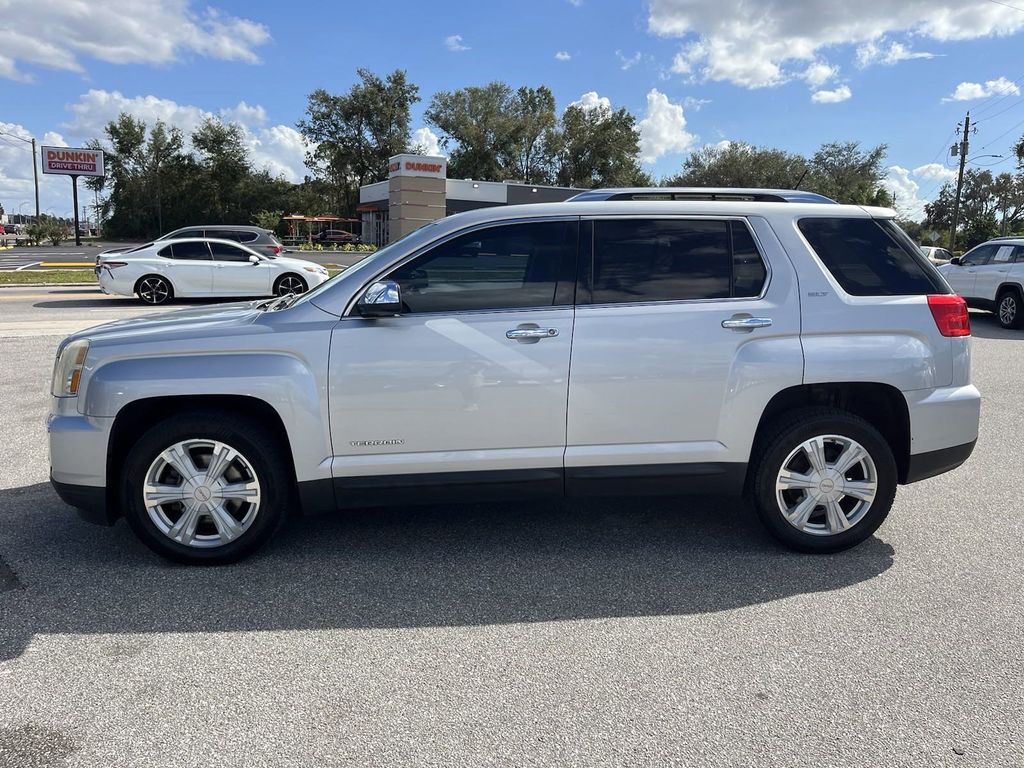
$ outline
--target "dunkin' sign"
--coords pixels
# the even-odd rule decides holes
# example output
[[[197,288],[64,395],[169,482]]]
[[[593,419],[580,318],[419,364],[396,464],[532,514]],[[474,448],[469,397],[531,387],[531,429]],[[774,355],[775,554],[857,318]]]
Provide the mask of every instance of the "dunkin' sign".
[[[42,146],[42,173],[53,174],[92,176],[104,176],[104,155],[102,151],[92,149]]]
[[[440,157],[411,154],[403,154],[394,156],[389,159],[389,177],[400,176],[414,176],[440,178],[446,178],[446,158]]]

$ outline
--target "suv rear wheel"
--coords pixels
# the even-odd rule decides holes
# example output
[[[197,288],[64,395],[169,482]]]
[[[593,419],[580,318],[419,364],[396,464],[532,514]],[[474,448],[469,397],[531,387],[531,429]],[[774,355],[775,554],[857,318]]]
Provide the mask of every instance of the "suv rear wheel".
[[[996,308],[996,316],[1001,326],[1007,329],[1016,329],[1021,327],[1022,320],[1024,320],[1024,308],[1021,303],[1021,296],[1018,290],[1010,288],[1003,291],[997,299]]]
[[[773,536],[791,548],[806,552],[834,552],[849,548],[869,538],[886,518],[894,500],[897,482],[897,472],[892,450],[877,429],[861,418],[839,410],[826,408],[810,408],[792,412],[768,427],[754,452],[759,458],[753,470],[752,502],[757,514]]]
[[[285,518],[291,483],[285,468],[290,465],[276,437],[256,421],[209,412],[194,412],[160,422],[145,432],[128,454],[122,485],[122,505],[129,524],[145,544],[160,555],[179,562],[215,564],[232,562],[245,557],[263,545],[276,531]]]

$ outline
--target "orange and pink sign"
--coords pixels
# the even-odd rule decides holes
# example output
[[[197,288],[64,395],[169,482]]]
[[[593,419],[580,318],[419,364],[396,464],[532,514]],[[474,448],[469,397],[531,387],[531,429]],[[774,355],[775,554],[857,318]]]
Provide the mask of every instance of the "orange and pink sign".
[[[42,146],[42,172],[48,174],[55,174],[89,176],[104,176],[104,153],[100,150],[77,148]]]

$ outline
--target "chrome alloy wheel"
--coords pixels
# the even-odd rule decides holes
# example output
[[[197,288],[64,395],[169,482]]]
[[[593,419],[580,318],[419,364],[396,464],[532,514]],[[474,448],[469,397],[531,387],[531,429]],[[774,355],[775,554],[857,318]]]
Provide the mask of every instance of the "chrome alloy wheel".
[[[1018,308],[1018,304],[1016,296],[1011,292],[1006,294],[1001,300],[998,307],[999,319],[1002,325],[1006,327],[1012,327],[1016,319]]]
[[[161,304],[169,298],[169,288],[167,284],[163,279],[155,277],[150,277],[142,280],[139,286],[138,292],[141,299],[145,302],[151,304]]]
[[[280,296],[303,293],[305,290],[305,285],[301,279],[292,275],[284,275],[278,283],[277,295]]]
[[[830,536],[849,530],[863,519],[869,510],[878,490],[878,476],[875,464],[869,453],[857,441],[838,435],[823,435],[806,440],[790,453],[782,465],[776,481],[776,499],[783,516],[791,525],[804,533],[821,536]]]
[[[205,439],[191,439],[178,442],[164,450],[151,464],[147,472],[143,492],[143,503],[152,522],[167,537],[183,545],[200,548],[218,547],[235,540],[250,528],[258,513],[261,499],[260,483],[249,461],[239,452],[223,442]]]

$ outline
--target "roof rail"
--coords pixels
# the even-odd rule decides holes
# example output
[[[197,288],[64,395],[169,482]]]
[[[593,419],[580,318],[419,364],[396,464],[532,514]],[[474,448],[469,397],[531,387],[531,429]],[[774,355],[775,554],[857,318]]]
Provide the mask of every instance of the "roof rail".
[[[661,200],[687,200],[804,203],[837,204],[834,200],[815,193],[799,190],[695,187],[649,187],[645,188],[612,188],[589,190],[569,198],[566,202],[578,201]]]

